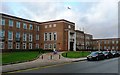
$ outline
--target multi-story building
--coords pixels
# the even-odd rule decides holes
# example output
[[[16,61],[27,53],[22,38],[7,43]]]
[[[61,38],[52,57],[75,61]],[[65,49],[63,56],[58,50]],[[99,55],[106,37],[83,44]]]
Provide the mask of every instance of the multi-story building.
[[[92,42],[93,36],[89,34],[87,34],[82,31],[76,30],[76,46],[77,50],[91,50],[92,48]]]
[[[65,50],[69,50],[71,51],[76,50],[76,38],[75,27],[75,23],[67,21],[68,20],[60,19],[62,20],[58,20],[43,22],[41,24],[40,31],[41,39],[40,44],[41,42],[41,48],[46,49],[51,49],[56,48],[56,50],[61,50],[59,51],[63,50],[61,51]]]
[[[51,49],[56,48],[58,50],[76,50],[76,38],[75,27],[75,23],[71,22],[68,21],[63,19],[59,20],[44,22],[38,22],[25,19],[19,18],[17,17],[4,14],[0,14],[2,15],[2,18],[0,20],[0,38],[0,49],[8,50],[13,49],[37,49],[35,48]]]
[[[32,21],[25,19],[19,18],[17,17],[4,14],[0,14],[2,15],[2,18],[0,20],[0,49],[8,50],[9,48],[9,50],[12,49],[31,49],[40,48],[40,41],[39,43],[40,39],[40,29],[39,31],[40,27],[40,23],[38,22]]]
[[[4,50],[4,51],[8,50],[21,49],[36,49],[41,48],[46,50],[47,49],[51,49],[55,48],[56,50],[63,51],[76,51],[76,49],[81,50],[102,49],[101,50],[105,49],[120,50],[120,38],[118,41],[118,38],[108,39],[93,39],[93,36],[89,34],[84,33],[83,31],[75,30],[75,23],[65,20],[64,19],[51,21],[43,22],[38,22],[25,19],[13,16],[12,16],[5,14],[0,14],[1,15],[0,22],[0,49]]]
[[[109,38],[107,39],[94,39],[93,42],[93,49],[96,50],[120,50],[120,38]]]

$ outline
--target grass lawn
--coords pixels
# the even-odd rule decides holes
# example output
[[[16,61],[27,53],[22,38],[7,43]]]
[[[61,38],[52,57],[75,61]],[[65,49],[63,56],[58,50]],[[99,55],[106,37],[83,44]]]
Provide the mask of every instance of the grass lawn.
[[[91,53],[89,52],[82,51],[84,52],[76,51],[70,51],[68,52],[62,53],[63,58],[64,57],[71,58],[76,58],[85,57]],[[67,54],[67,55],[66,56],[66,54]]]
[[[2,53],[2,64],[10,63],[13,62],[14,63],[19,61],[23,62],[29,60],[31,60],[35,58],[39,55],[41,54],[37,51],[35,52],[36,51],[32,52],[34,51],[28,52],[29,51],[25,52],[16,52],[6,53]]]

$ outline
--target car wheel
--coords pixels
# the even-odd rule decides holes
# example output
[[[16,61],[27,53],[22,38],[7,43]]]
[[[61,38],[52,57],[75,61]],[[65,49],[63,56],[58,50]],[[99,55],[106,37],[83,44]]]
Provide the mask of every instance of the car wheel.
[[[110,57],[107,56],[106,58],[108,59]]]
[[[99,59],[97,56],[96,60],[98,61]]]

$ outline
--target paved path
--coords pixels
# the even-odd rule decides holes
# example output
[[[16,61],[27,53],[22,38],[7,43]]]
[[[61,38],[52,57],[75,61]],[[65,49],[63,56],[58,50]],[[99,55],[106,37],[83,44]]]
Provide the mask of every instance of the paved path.
[[[87,59],[85,58],[80,58],[74,59],[66,58],[62,57],[61,53],[63,52],[59,52],[58,54],[48,53],[42,55],[37,59],[33,61],[21,63],[16,64],[6,65],[2,66],[2,72],[7,72],[19,70],[31,68],[40,67],[51,65],[61,64],[64,63],[76,61],[83,60]]]

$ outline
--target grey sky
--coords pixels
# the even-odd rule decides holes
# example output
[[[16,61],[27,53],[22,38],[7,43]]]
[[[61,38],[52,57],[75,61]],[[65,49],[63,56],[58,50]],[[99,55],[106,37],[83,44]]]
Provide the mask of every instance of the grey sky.
[[[44,2],[39,1],[37,2],[33,1],[31,2],[25,1],[27,2],[2,2],[2,11],[0,11],[1,12],[12,15],[17,16],[19,17],[28,19],[40,22],[59,19],[65,19],[74,22],[76,25],[76,29],[81,29],[82,31],[84,27],[86,33],[89,33],[93,35],[95,39],[96,38],[105,38],[118,37],[118,1],[116,0],[102,0],[101,2],[95,1],[65,1],[57,2],[53,1],[53,2],[48,1]],[[69,7],[72,9],[67,9],[67,7]]]

